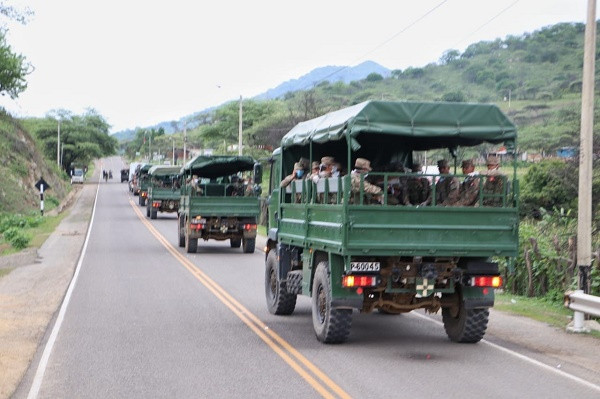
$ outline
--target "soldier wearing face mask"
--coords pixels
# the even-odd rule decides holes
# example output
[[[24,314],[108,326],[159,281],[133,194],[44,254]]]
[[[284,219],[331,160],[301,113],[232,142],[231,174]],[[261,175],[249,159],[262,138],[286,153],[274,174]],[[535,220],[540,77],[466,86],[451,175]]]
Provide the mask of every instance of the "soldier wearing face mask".
[[[292,173],[284,178],[280,183],[280,187],[283,188],[287,187],[293,180],[299,180],[304,178],[305,172],[300,162],[296,162],[294,165],[294,169]]]

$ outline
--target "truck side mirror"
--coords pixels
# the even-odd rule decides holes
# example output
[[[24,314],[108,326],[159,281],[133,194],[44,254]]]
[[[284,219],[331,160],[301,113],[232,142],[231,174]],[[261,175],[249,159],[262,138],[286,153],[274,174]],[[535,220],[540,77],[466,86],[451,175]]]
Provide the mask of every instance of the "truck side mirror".
[[[253,170],[254,178],[254,184],[258,185],[262,183],[262,172],[263,174],[262,165],[259,163],[255,163],[254,166]]]

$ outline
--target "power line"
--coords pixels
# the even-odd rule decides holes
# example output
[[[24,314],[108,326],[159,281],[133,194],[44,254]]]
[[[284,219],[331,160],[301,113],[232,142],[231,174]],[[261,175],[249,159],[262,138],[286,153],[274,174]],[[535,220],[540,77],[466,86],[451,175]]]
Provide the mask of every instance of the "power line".
[[[521,0],[515,0],[515,1],[506,7],[486,22],[470,33],[461,39],[451,46],[451,48],[453,48],[467,39],[482,29],[486,26],[505,12],[511,8]]]
[[[425,18],[449,0],[443,0],[424,14],[388,39],[381,43],[371,50],[358,57],[354,60],[354,64],[355,63],[365,58],[372,53],[376,51],[390,42]],[[349,66],[344,66],[324,77],[311,84],[313,87],[342,71],[349,68]],[[304,90],[310,86],[308,85],[301,90]]]

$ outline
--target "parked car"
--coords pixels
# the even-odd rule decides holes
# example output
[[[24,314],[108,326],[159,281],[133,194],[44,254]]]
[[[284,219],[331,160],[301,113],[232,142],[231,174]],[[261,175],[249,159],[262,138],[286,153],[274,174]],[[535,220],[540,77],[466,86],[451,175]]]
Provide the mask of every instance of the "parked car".
[[[71,179],[71,184],[73,184],[78,183],[83,184],[85,180],[84,170],[80,168],[76,168],[72,170]]]

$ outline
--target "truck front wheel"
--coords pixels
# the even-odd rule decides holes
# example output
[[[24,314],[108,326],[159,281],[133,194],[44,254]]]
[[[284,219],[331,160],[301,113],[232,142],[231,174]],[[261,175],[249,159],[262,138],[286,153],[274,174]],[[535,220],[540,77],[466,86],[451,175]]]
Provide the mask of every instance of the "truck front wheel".
[[[447,335],[451,341],[462,343],[475,343],[480,341],[483,337],[487,328],[489,313],[489,309],[465,309],[464,301],[461,301],[458,309],[446,308],[442,308],[442,317],[445,330]]]
[[[244,253],[254,253],[255,249],[255,244],[256,240],[255,238],[249,239],[243,238],[242,241],[242,248]]]
[[[318,265],[314,276],[312,290],[312,317],[314,330],[318,340],[324,343],[341,343],[346,341],[350,331],[352,319],[352,309],[332,309],[331,305],[332,301],[332,297],[330,279],[328,268],[328,262],[322,261]]]
[[[275,250],[271,250],[267,255],[265,277],[265,290],[267,306],[270,313],[277,315],[288,315],[292,314],[295,308],[297,296],[296,294],[287,293],[285,285],[286,284],[279,279],[279,263]]]

